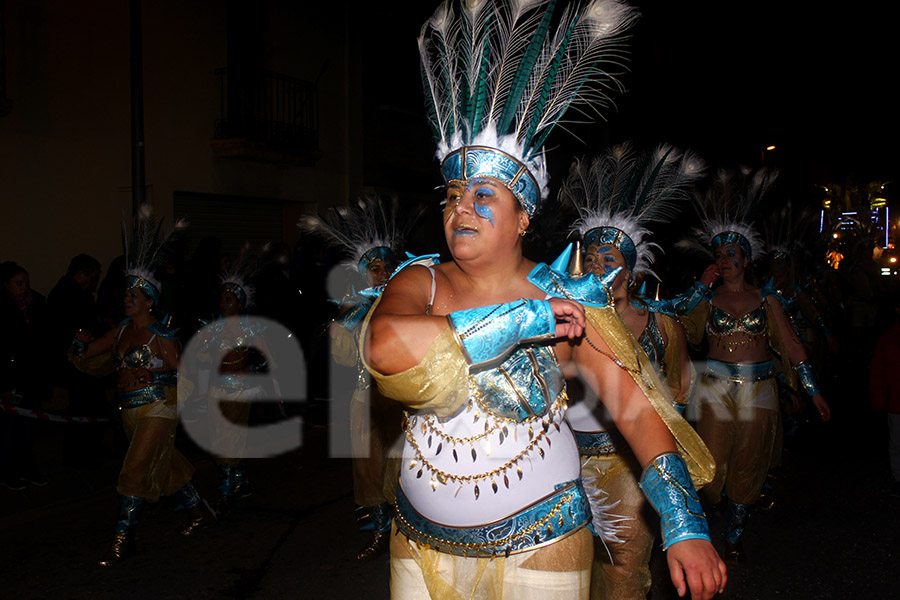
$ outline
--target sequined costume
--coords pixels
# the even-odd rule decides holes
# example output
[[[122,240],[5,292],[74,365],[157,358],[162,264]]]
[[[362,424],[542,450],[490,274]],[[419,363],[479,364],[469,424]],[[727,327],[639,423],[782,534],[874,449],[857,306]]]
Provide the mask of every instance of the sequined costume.
[[[251,488],[244,459],[251,406],[254,401],[266,398],[266,392],[260,385],[248,383],[247,376],[269,372],[268,359],[258,346],[265,327],[247,315],[226,318],[220,318],[204,328],[205,336],[200,343],[198,359],[212,375],[208,393],[207,410],[210,415],[210,449],[220,474],[218,510],[223,511],[237,498],[249,495]],[[210,363],[212,356],[218,356],[224,353],[221,363],[214,369]]]
[[[597,514],[607,522],[608,526],[594,526],[605,547],[596,551],[590,597],[607,600],[621,600],[645,598],[651,587],[650,561],[656,525],[652,511],[639,485],[641,467],[627,443],[610,422],[598,420],[587,401],[572,404],[566,417],[574,431],[582,463],[582,477]],[[674,339],[679,325],[673,317],[650,309],[646,326],[637,340],[667,387],[675,409],[682,413],[691,393],[682,391],[680,349],[667,341]],[[636,306],[645,309],[651,308],[640,301]]]
[[[177,374],[173,371],[160,370],[165,366],[158,352],[159,343],[156,338],[177,339],[176,331],[157,321],[148,328],[153,334],[147,343],[120,350],[118,342],[131,319],[126,319],[119,330],[111,353],[84,359],[85,344],[75,341],[69,352],[69,360],[80,370],[93,375],[103,375],[113,369],[119,372],[138,369],[149,369],[153,375],[149,384],[132,391],[119,391],[116,395],[126,436],[130,443],[119,474],[117,489],[120,500],[119,519],[116,526],[116,547],[120,541],[122,546],[117,549],[116,558],[121,558],[132,552],[124,546],[133,547],[133,529],[137,524],[146,502],[157,502],[160,496],[172,495],[179,501],[179,507],[190,510],[199,508],[201,499],[190,482],[195,468],[175,447],[175,434],[178,423],[177,402]],[[110,557],[100,564],[108,564],[113,561]],[[190,534],[191,528],[184,531]]]
[[[540,550],[543,561],[561,560],[563,553],[592,543],[583,535],[593,512],[583,487],[576,440],[564,417],[567,403],[564,381],[552,347],[544,344],[552,333],[506,340],[509,331],[540,331],[533,313],[506,322],[503,317],[526,309],[531,300],[449,314],[452,325],[434,340],[420,364],[399,374],[386,376],[370,370],[383,393],[403,403],[407,411],[404,446],[397,497],[397,530],[407,542],[392,540],[392,556],[401,557],[391,568],[410,577],[419,572],[428,591],[447,585],[439,569],[450,567],[458,581],[492,582],[502,588],[507,568],[514,570]],[[711,479],[713,468],[711,458],[692,429],[683,421],[664,394],[649,362],[612,307],[590,307],[587,316],[616,355],[615,359],[634,377],[669,427],[699,485]],[[540,288],[561,295],[572,292],[546,265],[538,265],[528,279]],[[487,330],[486,344],[466,344],[469,335]],[[590,570],[588,560],[581,575],[580,589],[587,590]],[[455,561],[446,555],[480,560]],[[680,539],[670,533],[669,544]]]
[[[373,529],[387,531],[390,526],[391,518],[389,514],[381,514],[382,507],[393,505],[396,500],[396,490],[399,473],[399,453],[397,449],[402,433],[403,412],[399,404],[381,394],[377,387],[372,385],[359,357],[359,335],[362,321],[383,286],[376,289],[366,290],[342,301],[343,309],[332,328],[332,356],[337,364],[355,369],[357,376],[357,384],[350,400],[351,448],[353,459],[354,499],[357,505],[369,511]]]
[[[710,359],[704,372],[699,378],[693,397],[697,430],[716,459],[717,469],[715,480],[702,491],[707,502],[717,505],[724,494],[730,527],[725,539],[735,544],[740,538],[749,509],[758,499],[774,456],[780,413],[773,361],[749,364],[724,362]],[[704,335],[721,337],[737,332],[745,333],[751,339],[765,337],[770,348],[783,359],[785,379],[795,386],[796,377],[781,343],[779,331],[767,302],[761,298],[759,307],[744,315],[734,316],[708,301],[703,303],[681,319],[689,342],[695,345],[700,343]]]
[[[422,362],[405,372],[387,376],[371,371],[382,393],[401,402],[406,409],[405,436],[396,501],[395,535],[391,538],[392,586],[436,598],[452,598],[461,590],[476,590],[490,598],[524,598],[533,584],[557,586],[559,597],[577,597],[580,589],[587,589],[590,564],[590,536],[585,527],[590,519],[590,509],[581,484],[575,441],[563,418],[566,405],[565,385],[552,347],[543,344],[525,345],[508,351],[499,363],[469,372],[469,364],[480,356],[473,347],[470,355],[457,340],[471,328],[460,322],[458,328],[448,328],[434,340]],[[573,554],[584,557],[575,575],[532,564],[571,562]]]

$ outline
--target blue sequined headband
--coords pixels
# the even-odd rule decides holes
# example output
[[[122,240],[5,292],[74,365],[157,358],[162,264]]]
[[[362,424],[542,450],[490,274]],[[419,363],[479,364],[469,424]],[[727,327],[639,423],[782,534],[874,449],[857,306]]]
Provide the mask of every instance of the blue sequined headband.
[[[747,259],[752,261],[752,254],[750,242],[742,235],[736,232],[731,231],[727,231],[717,234],[711,241],[711,245],[714,249],[720,246],[732,243],[738,244]]]
[[[370,249],[370,250],[363,254],[358,264],[358,270],[361,274],[365,274],[368,265],[377,260],[382,260],[386,263],[390,263],[394,262],[394,255],[391,249],[385,246],[381,246]]]
[[[586,248],[589,245],[611,245],[618,249],[622,254],[625,260],[626,266],[629,271],[633,271],[637,261],[637,253],[636,248],[631,238],[620,229],[612,227],[602,227],[592,229],[584,235],[584,243]]]
[[[155,285],[143,277],[135,275],[126,275],[126,290],[137,288],[145,292],[155,304],[159,304],[159,300],[160,292]]]
[[[464,146],[447,155],[442,164],[442,172],[446,183],[454,180],[467,181],[478,176],[488,176],[501,181],[513,194],[530,217],[535,213],[540,199],[540,187],[532,174],[525,165],[510,155],[500,150],[484,146]]]

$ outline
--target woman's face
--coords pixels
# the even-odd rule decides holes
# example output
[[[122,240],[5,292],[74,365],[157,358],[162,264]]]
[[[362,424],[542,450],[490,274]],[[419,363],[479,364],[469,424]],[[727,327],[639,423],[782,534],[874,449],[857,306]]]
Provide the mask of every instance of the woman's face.
[[[723,278],[743,276],[746,267],[748,263],[739,245],[735,243],[729,243],[716,247],[714,252],[716,263],[720,274]]]
[[[220,296],[219,308],[220,312],[223,317],[228,317],[237,315],[240,310],[240,303],[235,293],[228,290],[223,290]]]
[[[592,244],[586,248],[584,263],[584,268],[588,272],[601,277],[611,272],[621,266],[625,272],[625,277],[619,276],[616,281],[612,289],[616,290],[623,286],[626,286],[630,275],[627,268],[624,257],[620,250],[611,245],[604,245]]]
[[[25,272],[20,272],[10,278],[9,282],[5,282],[4,285],[9,296],[15,298],[21,297],[27,293],[30,287],[29,275]]]
[[[480,177],[465,182],[455,181],[448,185],[446,201],[443,214],[445,234],[450,251],[455,259],[464,259],[491,255],[497,250],[511,248],[517,244],[521,232],[526,230],[530,220],[510,190],[494,178]]]
[[[377,259],[368,263],[366,267],[366,279],[369,287],[374,287],[386,283],[388,280],[391,272],[390,267],[383,259]]]
[[[132,318],[145,314],[149,314],[154,305],[153,301],[148,298],[144,292],[137,288],[132,288],[126,291],[124,299],[124,312],[125,316]]]

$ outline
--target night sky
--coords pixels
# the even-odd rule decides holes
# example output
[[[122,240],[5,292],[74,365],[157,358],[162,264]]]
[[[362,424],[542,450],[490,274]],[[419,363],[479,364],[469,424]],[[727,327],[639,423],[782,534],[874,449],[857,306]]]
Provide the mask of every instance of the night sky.
[[[900,129],[890,90],[897,62],[885,9],[868,0],[851,4],[817,3],[813,11],[784,7],[793,3],[766,1],[748,2],[702,1],[684,2],[636,2],[643,16],[633,32],[631,71],[623,79],[627,92],[615,98],[616,108],[606,112],[607,125],[574,128],[587,143],[585,147],[558,130],[547,145],[569,156],[600,150],[609,143],[633,139],[641,148],[664,142],[696,150],[713,168],[760,164],[762,148],[773,143],[778,149],[766,155],[766,164],[780,167],[783,182],[796,195],[808,193],[816,184],[842,180],[851,173],[866,181],[895,179],[900,165],[900,150],[892,139]],[[381,3],[368,9],[372,45],[373,60],[388,68],[369,73],[379,86],[378,98],[422,115],[425,128],[415,36],[437,3],[414,3],[405,14],[384,11]],[[399,96],[386,91],[403,90]]]

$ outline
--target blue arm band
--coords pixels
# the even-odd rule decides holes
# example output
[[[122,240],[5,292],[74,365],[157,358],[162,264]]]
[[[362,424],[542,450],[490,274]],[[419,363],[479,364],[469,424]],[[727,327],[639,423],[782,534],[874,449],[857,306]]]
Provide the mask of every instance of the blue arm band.
[[[812,368],[806,360],[796,365],[796,369],[799,380],[804,389],[810,397],[821,393],[816,383]]]
[[[555,270],[546,264],[541,263],[532,270],[528,277],[529,281],[550,296],[573,300],[587,306],[598,307],[605,307],[613,304],[611,286],[622,270],[621,266],[601,277],[591,274],[577,276],[571,276],[564,272]]]
[[[697,307],[703,300],[711,301],[713,296],[712,290],[699,281],[695,281],[692,286],[685,293],[671,301],[673,310],[678,315],[684,315],[689,313]]]
[[[684,460],[680,454],[672,452],[661,455],[652,460],[643,473],[640,482],[640,487],[660,516],[664,550],[669,548],[672,544],[688,539],[701,539],[710,540],[708,524]]]
[[[549,301],[521,299],[510,303],[469,309],[451,313],[447,318],[456,339],[462,348],[470,366],[482,367],[502,362],[521,344],[555,339],[555,319]]]
[[[347,309],[335,318],[335,322],[351,332],[355,331],[359,326],[372,306],[372,302],[368,301],[362,301]]]
[[[152,372],[151,383],[172,386],[177,386],[177,370],[173,370],[161,371],[156,371]]]
[[[84,342],[76,338],[72,342],[69,352],[73,355],[77,357],[83,356],[86,353],[88,345]]]

